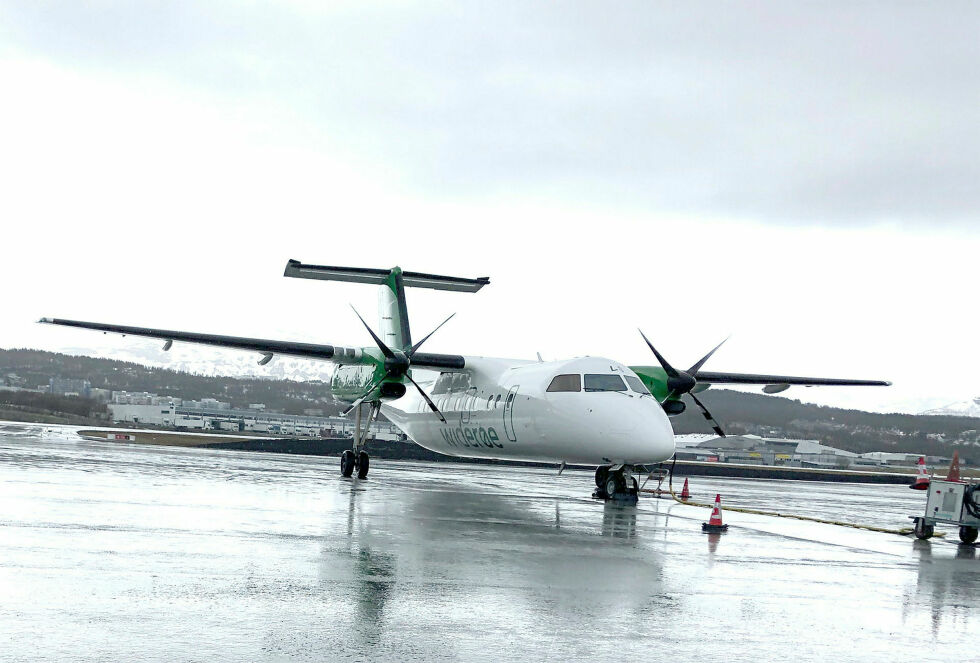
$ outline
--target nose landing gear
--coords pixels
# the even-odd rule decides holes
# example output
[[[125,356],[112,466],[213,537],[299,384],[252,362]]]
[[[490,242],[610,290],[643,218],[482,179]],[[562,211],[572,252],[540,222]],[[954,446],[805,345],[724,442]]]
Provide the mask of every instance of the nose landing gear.
[[[341,475],[346,478],[350,478],[356,470],[357,478],[362,480],[367,478],[370,462],[369,454],[362,449],[365,443],[371,426],[376,419],[380,411],[380,401],[371,403],[370,413],[362,430],[361,423],[362,419],[361,415],[362,406],[358,405],[356,411],[355,426],[352,449],[344,451],[341,457]]]
[[[627,465],[598,466],[595,476],[596,489],[593,493],[593,498],[616,502],[624,504],[637,504],[639,488],[636,478],[632,475],[634,467]]]

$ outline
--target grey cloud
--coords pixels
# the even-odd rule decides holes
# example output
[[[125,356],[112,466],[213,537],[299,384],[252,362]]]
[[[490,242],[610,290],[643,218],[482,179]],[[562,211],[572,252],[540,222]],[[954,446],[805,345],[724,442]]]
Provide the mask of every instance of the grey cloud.
[[[555,195],[567,201],[615,202],[648,210],[747,216],[783,222],[863,223],[880,220],[951,225],[977,224],[980,139],[980,80],[976,75],[980,5],[973,3],[838,3],[702,3],[498,3],[434,6],[355,6],[327,11],[286,5],[108,4],[95,7],[29,3],[7,6],[3,16],[8,39],[22,48],[69,64],[157,76],[226,94],[241,103],[270,100],[315,124],[329,143],[397,168],[416,188],[443,196]]]

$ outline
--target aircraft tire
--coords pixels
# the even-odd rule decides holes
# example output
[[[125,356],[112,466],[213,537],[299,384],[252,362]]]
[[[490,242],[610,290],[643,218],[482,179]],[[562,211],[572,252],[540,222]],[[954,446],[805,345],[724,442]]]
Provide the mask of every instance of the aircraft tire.
[[[962,543],[967,544],[972,544],[978,539],[978,527],[962,526],[959,529],[959,537]]]
[[[617,472],[609,475],[605,485],[605,490],[608,498],[613,498],[625,491],[625,482],[622,474]]]
[[[596,469],[595,476],[595,483],[598,488],[604,488],[605,485],[608,478],[609,470],[608,466],[600,466]]]
[[[368,474],[370,461],[368,453],[364,451],[360,451],[358,455],[357,472],[358,479],[366,479]]]
[[[355,456],[353,450],[345,450],[341,457],[341,475],[346,478],[350,478],[353,473],[355,462]]]

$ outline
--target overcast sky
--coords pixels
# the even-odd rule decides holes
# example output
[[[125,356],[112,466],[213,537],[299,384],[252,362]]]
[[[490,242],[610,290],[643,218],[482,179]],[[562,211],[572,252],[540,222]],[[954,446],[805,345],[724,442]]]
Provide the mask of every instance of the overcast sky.
[[[111,349],[138,341],[34,325],[40,315],[344,344],[369,342],[346,303],[374,312],[373,288],[282,279],[286,260],[491,277],[492,284],[477,295],[412,291],[409,302],[417,337],[455,310],[460,314],[426,345],[432,351],[548,359],[591,353],[631,363],[654,362],[635,329],[639,325],[673,363],[688,366],[730,332],[734,334],[707,369],[892,379],[891,389],[793,389],[785,395],[836,405],[912,411],[980,395],[977,343],[980,183],[980,6],[976,3],[476,3],[0,2],[0,215],[4,228],[2,346]]]

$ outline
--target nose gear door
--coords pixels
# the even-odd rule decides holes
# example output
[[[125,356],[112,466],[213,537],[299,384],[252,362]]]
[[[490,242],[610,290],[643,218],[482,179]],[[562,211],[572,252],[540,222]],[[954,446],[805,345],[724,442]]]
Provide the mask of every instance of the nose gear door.
[[[503,411],[504,427],[508,440],[516,442],[517,438],[513,423],[513,413],[514,403],[520,385],[514,385],[509,391],[506,398]]]

